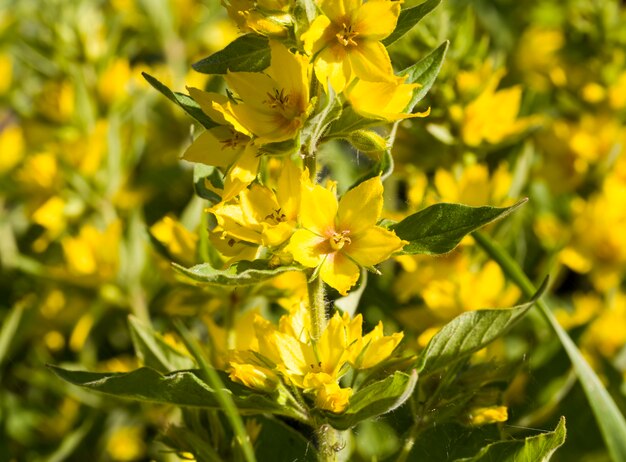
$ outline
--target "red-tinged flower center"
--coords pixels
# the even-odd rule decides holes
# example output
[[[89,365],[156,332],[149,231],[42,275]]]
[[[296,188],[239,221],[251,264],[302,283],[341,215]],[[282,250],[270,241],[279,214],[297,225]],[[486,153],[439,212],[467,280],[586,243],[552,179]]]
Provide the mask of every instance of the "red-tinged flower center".
[[[345,230],[341,232],[334,232],[330,238],[329,237],[329,242],[332,249],[336,251],[340,250],[347,244],[348,246],[351,242],[351,239],[347,236],[350,232],[349,230]]]
[[[351,25],[342,22],[342,27],[336,35],[337,39],[339,43],[346,47],[351,46],[356,46],[358,45],[355,39],[359,34],[359,33],[353,30]]]

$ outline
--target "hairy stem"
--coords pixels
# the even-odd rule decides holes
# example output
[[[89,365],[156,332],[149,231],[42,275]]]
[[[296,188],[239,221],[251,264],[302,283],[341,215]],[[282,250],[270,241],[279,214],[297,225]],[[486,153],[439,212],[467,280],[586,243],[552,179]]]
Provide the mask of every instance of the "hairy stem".
[[[320,337],[326,326],[327,320],[326,315],[325,296],[324,285],[320,277],[316,276],[313,280],[308,282],[307,286],[309,302],[309,309],[311,321],[311,332],[310,334],[313,341],[317,341]]]

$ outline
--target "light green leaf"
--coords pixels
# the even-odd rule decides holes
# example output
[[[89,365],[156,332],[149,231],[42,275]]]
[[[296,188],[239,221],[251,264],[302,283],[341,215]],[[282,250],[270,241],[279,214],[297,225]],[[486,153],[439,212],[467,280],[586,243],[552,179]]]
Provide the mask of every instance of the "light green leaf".
[[[415,106],[428,92],[437,78],[446,55],[449,45],[449,41],[445,41],[428,55],[412,66],[401,71],[399,75],[408,77],[405,83],[418,83],[421,85],[415,92],[405,112],[411,112]]]
[[[16,303],[3,320],[0,332],[0,366],[7,358],[10,350],[17,333],[18,333],[18,329],[24,313],[24,305],[21,303]]]
[[[264,281],[284,272],[291,271],[301,271],[303,267],[295,266],[279,266],[274,268],[270,266],[267,260],[256,260],[254,261],[241,261],[231,265],[228,269],[222,270],[216,269],[207,263],[202,264],[189,268],[183,267],[177,264],[172,264],[175,270],[193,280],[200,283],[206,284],[226,286],[238,286],[254,284]]]
[[[341,138],[347,138],[354,131],[376,126],[380,126],[389,123],[384,120],[366,118],[355,112],[352,106],[345,106],[342,111],[340,117],[332,122],[324,134],[324,139]]]
[[[410,31],[421,19],[438,6],[441,0],[428,0],[423,3],[414,7],[401,10],[395,29],[389,36],[385,38],[382,42],[386,47],[393,43]]]
[[[405,254],[444,254],[454,249],[464,236],[476,230],[485,225],[507,216],[525,203],[528,199],[523,199],[512,206],[505,208],[498,208],[489,206],[473,207],[460,204],[442,203],[436,204],[420,211],[389,227],[400,237],[409,242],[401,251]]]
[[[458,361],[483,348],[491,342],[502,335],[521,319],[542,294],[547,284],[547,278],[540,289],[529,302],[509,309],[496,309],[469,311],[458,316],[444,326],[430,341],[426,347],[419,355],[417,365],[418,372],[430,373],[446,367]]]
[[[174,92],[154,77],[142,71],[142,75],[149,84],[170,100],[180,106],[183,110],[207,129],[218,126],[219,125],[207,116],[202,110],[196,101],[189,96],[178,92]]]
[[[103,373],[67,370],[54,366],[48,366],[62,379],[75,385],[112,396],[139,401],[169,404],[186,407],[196,407],[210,409],[220,409],[220,404],[217,399],[215,391],[199,378],[200,371],[194,370],[178,371],[166,374],[161,373],[148,367],[143,367],[127,373]],[[295,418],[301,417],[292,412],[289,407],[282,404],[278,394],[261,394],[232,382],[224,376],[223,383],[230,388],[222,390],[230,395],[242,414],[272,413]]]
[[[247,34],[237,38],[223,49],[217,52],[212,55],[197,62],[192,65],[193,69],[201,73],[210,74],[225,74],[229,71],[234,72],[259,72],[269,67],[271,60],[271,56],[268,39],[262,36],[254,34]]]
[[[165,373],[182,369],[191,369],[197,366],[190,357],[183,354],[176,350],[165,341],[162,336],[154,331],[143,323],[136,317],[131,315],[128,319],[132,341],[137,355],[143,365]]]
[[[523,440],[503,441],[490,444],[479,451],[475,456],[467,458],[457,459],[454,462],[524,462],[528,461],[539,462],[545,462],[549,460],[554,453],[565,441],[566,435],[565,418],[561,417],[560,421],[554,431],[545,433],[535,436],[529,437]]]
[[[339,430],[346,430],[367,419],[379,416],[392,411],[403,404],[412,393],[417,382],[417,372],[413,371],[410,375],[402,372],[397,372],[381,381],[375,382],[359,390],[351,397],[348,408],[341,414],[326,413],[328,422],[335,428]]]
[[[593,412],[612,460],[618,462],[626,460],[626,421],[623,415],[595,372],[584,358],[574,342],[560,325],[547,303],[539,299],[537,306],[557,335],[566,352],[570,359]],[[514,259],[496,243],[477,231],[473,236],[476,241],[501,267],[507,276],[511,278],[526,295],[533,292],[534,286]]]

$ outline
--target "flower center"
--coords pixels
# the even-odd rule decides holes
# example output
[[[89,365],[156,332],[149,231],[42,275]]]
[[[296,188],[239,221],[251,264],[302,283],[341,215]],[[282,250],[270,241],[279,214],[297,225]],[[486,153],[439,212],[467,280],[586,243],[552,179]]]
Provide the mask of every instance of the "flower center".
[[[233,137],[221,140],[220,141],[223,150],[228,148],[233,149],[237,148],[240,144],[244,144],[246,142],[243,138],[238,132],[232,131],[232,136]]]
[[[332,236],[330,237],[329,242],[332,249],[336,251],[341,250],[347,243],[348,245],[351,243],[351,239],[347,236],[350,232],[349,230],[345,230],[341,232],[334,232]]]
[[[354,39],[360,34],[357,32],[352,30],[352,26],[342,22],[342,28],[336,35],[337,39],[339,43],[346,47],[349,46],[358,46],[357,42]]]
[[[272,221],[276,223],[276,224],[287,221],[287,220],[286,214],[282,213],[281,208],[277,208],[279,209],[276,209],[270,214],[265,217],[265,221]]]
[[[284,88],[279,89],[281,90],[274,89],[274,93],[266,92],[268,99],[264,100],[263,103],[267,104],[270,108],[274,109],[279,108],[283,111],[285,111],[289,103],[290,97],[287,93],[286,95]]]

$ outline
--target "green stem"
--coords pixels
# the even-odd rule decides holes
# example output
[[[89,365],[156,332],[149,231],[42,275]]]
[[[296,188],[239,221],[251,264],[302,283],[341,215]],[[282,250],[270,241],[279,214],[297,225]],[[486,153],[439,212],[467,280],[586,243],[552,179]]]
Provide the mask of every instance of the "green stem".
[[[304,167],[308,169],[309,173],[309,177],[313,183],[315,181],[316,173],[316,158],[315,154],[309,153],[304,151],[302,155]]]
[[[337,462],[339,459],[338,454],[343,448],[344,444],[339,431],[328,424],[323,424],[318,429],[318,433],[317,435],[319,444],[318,451],[318,458],[319,462]]]
[[[307,284],[309,303],[309,309],[311,321],[311,339],[314,341],[318,341],[327,324],[324,285],[318,274],[313,280],[308,282]]]
[[[613,461],[618,462],[626,460],[626,420],[595,372],[584,358],[575,344],[564,329],[560,325],[545,300],[539,299],[536,304],[558,337],[568,355],[592,409],[606,445]],[[535,292],[535,287],[514,259],[500,246],[485,235],[475,231],[472,235],[477,243],[493,260],[497,262],[505,273],[522,291],[527,297],[532,297]]]
[[[247,462],[256,462],[255,454],[249,437],[237,408],[231,396],[224,391],[225,387],[215,369],[211,367],[203,351],[184,325],[180,320],[175,320],[174,325],[187,349],[190,351],[198,363],[203,373],[205,380],[214,391],[221,408],[224,412],[233,429],[237,441],[243,453],[244,460]]]

